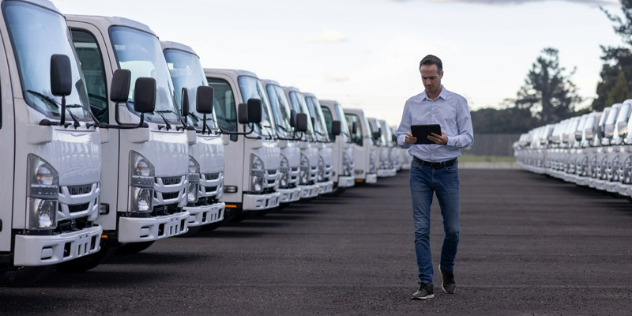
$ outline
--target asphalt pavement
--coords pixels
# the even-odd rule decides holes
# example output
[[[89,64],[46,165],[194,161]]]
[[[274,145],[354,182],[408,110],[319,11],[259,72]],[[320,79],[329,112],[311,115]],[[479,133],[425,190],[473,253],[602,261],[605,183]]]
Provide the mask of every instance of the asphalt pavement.
[[[417,286],[408,172],[401,172],[394,178],[380,179],[377,184],[351,188],[340,197],[320,198],[208,232],[202,232],[192,238],[173,238],[160,241],[142,253],[131,255],[116,255],[107,263],[82,274],[54,274],[33,286],[22,288],[0,288],[0,315],[394,315],[632,315],[632,202],[521,170],[461,170],[461,241],[455,269],[458,293],[450,295],[441,292],[438,272],[435,276],[435,299],[415,302],[410,299]],[[437,201],[433,204],[431,240],[434,261],[437,266],[443,234]]]

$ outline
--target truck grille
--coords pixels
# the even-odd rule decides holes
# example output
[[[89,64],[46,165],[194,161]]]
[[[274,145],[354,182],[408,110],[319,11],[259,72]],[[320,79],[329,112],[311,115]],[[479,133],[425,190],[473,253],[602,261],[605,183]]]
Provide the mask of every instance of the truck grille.
[[[165,177],[161,178],[163,183],[163,185],[176,185],[181,183],[182,179],[182,177],[181,176],[178,176],[174,177]]]
[[[71,205],[68,205],[69,211],[71,213],[81,212],[87,210],[89,207],[90,202],[87,203]]]
[[[77,195],[88,194],[92,192],[92,184],[89,184],[85,185],[80,185],[72,186],[68,186],[68,188],[70,195]]]
[[[162,193],[163,200],[167,200],[177,198],[179,194],[179,192],[173,192],[171,193]]]
[[[206,173],[208,174],[204,174],[205,179],[208,180],[215,180],[219,179],[220,175],[220,173]]]

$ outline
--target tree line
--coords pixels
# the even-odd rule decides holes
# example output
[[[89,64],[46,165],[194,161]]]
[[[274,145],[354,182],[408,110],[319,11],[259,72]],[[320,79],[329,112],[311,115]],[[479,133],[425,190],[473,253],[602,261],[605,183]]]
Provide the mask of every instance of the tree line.
[[[597,96],[590,105],[584,108],[577,108],[584,100],[578,93],[576,86],[571,79],[576,69],[568,70],[559,63],[559,50],[549,47],[543,49],[529,70],[522,86],[517,93],[515,98],[505,99],[500,108],[484,108],[471,112],[474,130],[479,134],[516,133],[522,133],[539,126],[558,122],[564,119],[594,111],[600,111],[613,104],[632,98],[632,81],[626,80],[632,76],[632,0],[620,0],[622,16],[613,14],[602,7],[601,9],[613,24],[614,32],[622,38],[623,45],[616,47],[602,45],[602,69],[596,91]]]

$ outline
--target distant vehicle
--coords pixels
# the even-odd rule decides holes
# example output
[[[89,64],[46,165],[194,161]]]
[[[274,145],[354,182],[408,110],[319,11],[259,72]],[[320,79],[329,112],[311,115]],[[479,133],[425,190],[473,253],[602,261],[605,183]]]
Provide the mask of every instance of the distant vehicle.
[[[314,130],[318,144],[319,152],[319,161],[318,165],[319,169],[317,179],[317,183],[319,187],[319,195],[331,193],[333,190],[332,170],[333,158],[333,141],[330,139],[322,111],[321,105],[315,95],[311,93],[304,92],[302,93],[305,98],[305,103],[309,112],[310,117],[313,119],[314,125]],[[340,134],[340,129],[336,130],[336,134],[334,137]]]
[[[353,176],[354,168],[354,152],[355,144],[353,143],[351,135],[355,133],[354,126],[357,131],[357,125],[349,127],[342,108],[337,101],[329,100],[320,100],[325,121],[331,140],[335,142],[333,148],[333,169],[332,173],[334,184],[335,194],[340,194],[347,188],[355,185],[355,180]],[[340,131],[339,136],[335,136],[338,129]]]
[[[373,140],[373,136],[367,119],[364,114],[363,110],[359,109],[353,109],[345,108],[344,111],[348,125],[353,126],[353,125],[357,126],[356,133],[352,133],[352,140],[356,146],[354,150],[354,163],[355,167],[354,174],[357,183],[377,183],[377,153],[378,149]]]
[[[378,156],[377,177],[391,177],[396,175],[396,170],[391,159],[390,155],[391,149],[388,143],[387,136],[387,131],[383,127],[380,121],[375,118],[367,118],[373,136],[373,140],[378,149]]]

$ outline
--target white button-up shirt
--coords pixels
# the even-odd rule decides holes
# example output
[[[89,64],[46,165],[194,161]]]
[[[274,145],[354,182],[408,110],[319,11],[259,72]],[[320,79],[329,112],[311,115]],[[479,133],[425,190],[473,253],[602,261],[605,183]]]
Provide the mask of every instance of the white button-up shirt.
[[[396,133],[399,147],[409,148],[408,153],[422,160],[432,162],[441,162],[453,159],[460,156],[460,149],[472,145],[473,141],[473,131],[471,117],[466,99],[460,95],[447,90],[443,86],[439,96],[434,101],[428,98],[425,91],[407,100],[404,109],[401,122]],[[409,144],[405,142],[405,136],[407,132],[411,131],[411,125],[427,125],[430,124],[439,124],[442,130],[448,137],[447,145],[430,144],[428,145],[419,145]]]

